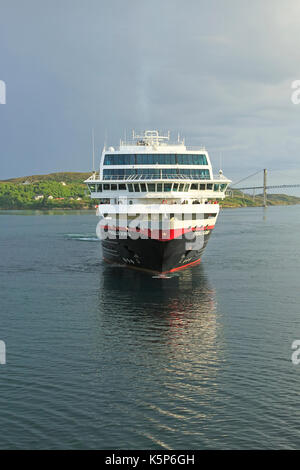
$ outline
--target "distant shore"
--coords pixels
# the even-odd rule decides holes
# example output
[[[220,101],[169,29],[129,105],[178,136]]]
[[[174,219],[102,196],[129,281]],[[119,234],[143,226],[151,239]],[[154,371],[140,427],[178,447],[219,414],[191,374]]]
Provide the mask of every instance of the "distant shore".
[[[97,207],[91,206],[79,206],[75,207],[61,206],[45,206],[41,207],[40,205],[34,206],[23,206],[18,205],[17,207],[13,206],[8,207],[0,207],[0,211],[33,211],[48,212],[53,211],[60,212],[67,211],[82,212],[95,211]],[[219,201],[220,207],[223,209],[253,208],[256,207],[264,207],[263,204],[238,204],[240,203],[232,204],[224,204],[223,201]],[[268,203],[268,207],[279,206],[283,206],[298,205],[300,204],[300,200],[296,202],[290,201],[292,202],[279,201]]]
[[[88,178],[91,173],[75,172],[62,172],[60,173],[53,173],[46,175],[36,175],[14,178],[0,181],[0,210],[29,210],[50,211],[54,210],[58,211],[65,210],[83,211],[95,209],[96,201],[91,199],[85,184],[84,180]],[[258,207],[263,206],[263,195],[258,195],[254,197],[239,191],[233,191],[232,195],[219,202],[222,208]],[[267,201],[269,206],[278,205],[291,205],[300,204],[300,197],[290,196],[283,194],[268,194]]]

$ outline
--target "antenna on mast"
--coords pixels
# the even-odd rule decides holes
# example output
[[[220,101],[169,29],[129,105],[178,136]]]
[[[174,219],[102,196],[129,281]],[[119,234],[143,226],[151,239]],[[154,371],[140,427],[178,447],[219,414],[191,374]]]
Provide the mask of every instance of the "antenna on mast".
[[[107,128],[105,128],[104,144],[104,151],[106,148],[108,139],[108,135]]]
[[[94,128],[92,128],[92,164],[93,168],[92,169],[94,174],[95,170],[95,154],[94,137]]]

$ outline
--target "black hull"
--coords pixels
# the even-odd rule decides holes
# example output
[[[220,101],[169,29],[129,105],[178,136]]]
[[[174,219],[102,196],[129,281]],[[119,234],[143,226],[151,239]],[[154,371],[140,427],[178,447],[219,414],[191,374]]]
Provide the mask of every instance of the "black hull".
[[[166,273],[175,271],[199,263],[209,238],[211,229],[204,234],[201,234],[189,241],[185,237],[164,241],[149,238],[133,240],[129,237],[126,239],[108,239],[102,240],[103,258],[109,262],[137,268],[157,273]]]

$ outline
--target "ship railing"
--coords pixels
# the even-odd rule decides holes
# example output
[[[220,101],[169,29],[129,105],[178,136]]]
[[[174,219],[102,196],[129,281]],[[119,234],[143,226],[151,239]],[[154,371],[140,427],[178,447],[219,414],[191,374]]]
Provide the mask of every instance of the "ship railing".
[[[98,181],[100,180],[100,176],[99,172],[98,174],[94,172],[91,176],[86,179],[85,181]]]
[[[231,182],[223,175],[214,175],[212,179],[207,175],[192,176],[180,174],[171,174],[162,176],[153,174],[148,175],[106,175],[100,180],[100,174],[94,174],[84,181],[89,182],[116,181],[122,181],[131,182],[155,180],[155,182],[160,181],[171,180],[176,181],[180,180],[185,181],[191,181],[222,182]]]
[[[223,174],[219,174],[217,175],[213,175],[213,180],[216,181],[224,181],[228,182],[228,178],[226,178]]]
[[[163,142],[159,142],[152,140],[143,140],[145,141],[139,140],[141,141],[121,141],[117,151],[121,151],[123,147],[148,147],[155,146],[158,148],[179,147],[184,149],[182,150],[193,151],[205,151],[206,153],[206,147],[202,145],[195,145],[191,146],[191,145],[188,146],[182,141],[179,142],[177,141],[170,142],[167,144]]]
[[[153,213],[176,214],[188,214],[196,212],[207,213],[211,214],[212,210],[212,205],[216,211],[218,211],[217,202],[208,203],[204,204],[180,203],[170,203],[170,204],[158,202],[157,204],[136,204],[132,205],[126,204],[114,204],[106,203],[98,205],[98,213],[107,214],[149,214]]]
[[[190,146],[185,146],[186,150],[191,151],[206,151],[206,150],[205,146],[192,146],[188,145]]]
[[[162,176],[153,174],[151,175],[152,174],[148,175],[130,175],[126,176],[122,175],[107,175],[103,176],[103,180],[108,181],[118,180],[125,181],[130,181],[153,180],[160,180],[162,181],[167,179],[172,180],[209,180],[210,178],[211,177],[205,175],[201,176],[193,176],[178,174],[171,174]]]

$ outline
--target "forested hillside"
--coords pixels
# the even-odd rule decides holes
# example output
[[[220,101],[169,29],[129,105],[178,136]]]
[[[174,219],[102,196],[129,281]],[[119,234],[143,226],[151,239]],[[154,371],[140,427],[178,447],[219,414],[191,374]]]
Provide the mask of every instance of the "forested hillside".
[[[86,186],[83,181],[89,177],[92,173],[66,172],[61,173],[54,173],[46,175],[35,175],[10,179],[0,181],[0,209],[48,209],[55,208],[86,209],[93,208],[96,203],[90,199]],[[221,206],[225,208],[263,206],[263,199],[262,195],[258,195],[254,198],[250,195],[244,194],[238,191],[233,191],[231,196],[220,202]],[[300,198],[283,194],[268,194],[268,205],[281,205],[300,204]]]

